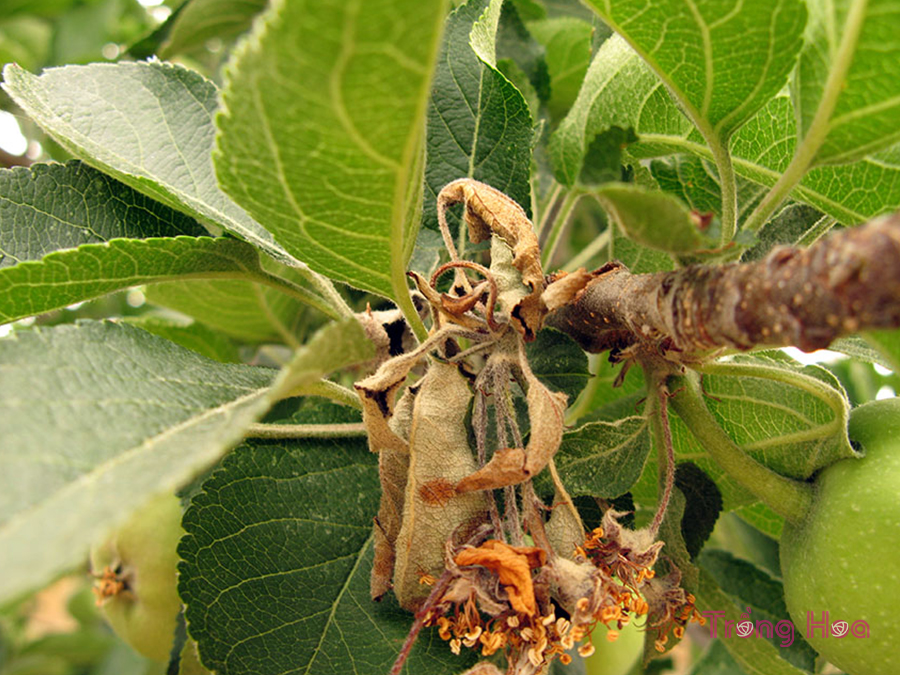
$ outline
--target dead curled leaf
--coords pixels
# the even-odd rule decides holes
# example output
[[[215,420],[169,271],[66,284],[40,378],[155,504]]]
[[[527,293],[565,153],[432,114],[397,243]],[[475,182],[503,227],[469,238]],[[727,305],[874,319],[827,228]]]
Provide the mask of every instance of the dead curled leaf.
[[[363,407],[363,421],[366,427],[370,448],[374,453],[386,448],[408,453],[408,444],[393,431],[388,423],[394,413],[394,401],[397,393],[413,368],[419,363],[425,355],[443,341],[455,335],[463,333],[457,326],[449,325],[438,331],[415,349],[397,356],[383,363],[374,374],[358,382],[354,385]]]
[[[480,565],[494,572],[508,594],[510,604],[516,611],[531,617],[537,612],[537,607],[531,570],[541,568],[546,563],[546,551],[537,547],[523,547],[511,546],[498,540],[489,540],[477,548],[465,548],[456,555],[455,561],[458,566]]]
[[[529,292],[511,311],[511,317],[517,329],[526,341],[531,340],[542,325],[547,309],[541,296],[544,290],[544,279],[540,259],[540,251],[532,223],[520,205],[500,191],[472,179],[464,178],[445,185],[438,194],[437,205],[439,220],[448,250],[456,260],[456,251],[449,236],[445,213],[448,207],[457,203],[464,204],[464,218],[468,228],[470,241],[476,243],[487,240],[493,235],[498,235],[513,251],[513,265],[521,274],[521,280]]]
[[[409,435],[409,467],[403,505],[402,525],[395,541],[394,591],[402,607],[415,611],[429,594],[429,588],[419,583],[425,573],[439,578],[445,567],[444,551],[446,542],[456,535],[464,537],[468,526],[475,527],[486,519],[487,501],[484,494],[457,495],[446,488],[475,470],[476,463],[468,442],[465,418],[472,395],[467,382],[455,365],[434,360],[419,385],[414,405]]]
[[[394,545],[401,527],[409,463],[408,442],[415,392],[408,388],[397,404],[394,414],[388,423],[389,430],[401,441],[408,444],[402,449],[383,447],[379,453],[379,475],[382,493],[378,512],[373,530],[374,540],[374,559],[370,582],[371,597],[375,600],[379,599],[392,588],[392,580],[395,561]]]

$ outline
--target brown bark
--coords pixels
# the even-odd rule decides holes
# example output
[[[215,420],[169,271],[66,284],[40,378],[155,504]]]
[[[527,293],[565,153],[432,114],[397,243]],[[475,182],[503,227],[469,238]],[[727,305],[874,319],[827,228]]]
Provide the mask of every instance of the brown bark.
[[[690,353],[719,348],[749,349],[755,346],[796,346],[807,351],[827,347],[834,339],[861,330],[900,327],[900,214],[891,215],[862,226],[838,232],[806,249],[779,246],[761,261],[714,266],[692,266],[671,272],[635,275],[615,262],[600,268],[572,304],[563,307],[548,317],[547,324],[568,333],[588,351],[598,352],[642,342],[658,344],[665,349]]]

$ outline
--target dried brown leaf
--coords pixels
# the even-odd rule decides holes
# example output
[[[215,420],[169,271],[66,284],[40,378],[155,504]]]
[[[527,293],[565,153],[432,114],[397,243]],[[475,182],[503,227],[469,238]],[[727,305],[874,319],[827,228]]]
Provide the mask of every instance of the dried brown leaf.
[[[379,453],[379,473],[381,492],[379,511],[374,523],[374,559],[370,582],[370,592],[374,600],[379,599],[392,588],[393,571],[395,563],[395,543],[401,527],[406,486],[409,467],[409,454],[408,447],[404,451],[383,447]],[[408,441],[411,423],[414,398],[414,392],[408,389],[397,404],[394,414],[388,424],[389,430],[404,442]]]
[[[444,215],[448,207],[459,202],[465,206],[464,217],[468,227],[470,241],[476,243],[489,239],[494,233],[509,246],[513,253],[513,265],[521,274],[523,284],[528,288],[529,292],[511,312],[516,327],[526,340],[531,340],[540,328],[547,310],[541,297],[544,289],[543,273],[540,261],[540,251],[532,223],[520,205],[503,193],[483,183],[467,178],[454,181],[443,187],[438,196],[437,209],[448,250],[455,259],[455,248],[449,238]]]
[[[395,545],[396,561],[393,580],[395,593],[404,608],[415,610],[429,594],[429,588],[420,582],[424,575],[439,578],[445,567],[444,553],[445,544],[459,529],[468,530],[487,518],[487,499],[481,494],[458,495],[446,488],[476,469],[476,463],[468,442],[465,418],[472,395],[466,380],[455,365],[433,361],[420,384],[415,400],[409,439],[409,468],[404,499],[402,523]]]

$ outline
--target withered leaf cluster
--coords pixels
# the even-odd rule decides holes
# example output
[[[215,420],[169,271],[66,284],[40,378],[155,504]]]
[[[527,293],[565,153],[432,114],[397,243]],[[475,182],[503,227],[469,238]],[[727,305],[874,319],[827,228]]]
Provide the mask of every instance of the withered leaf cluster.
[[[571,660],[566,652],[588,637],[599,622],[616,630],[639,614],[689,616],[690,601],[683,595],[666,596],[665,607],[650,608],[640,595],[653,578],[652,568],[661,546],[647,530],[639,535],[620,529],[612,514],[601,548],[599,534],[588,535],[564,488],[552,471],[557,490],[552,510],[538,498],[530,481],[548,466],[561,443],[567,397],[546,387],[533,373],[524,350],[551,312],[570,303],[595,276],[584,272],[545,278],[532,225],[520,206],[495,189],[468,179],[447,184],[438,197],[439,219],[450,259],[429,278],[410,274],[431,310],[432,331],[422,345],[383,361],[375,372],[355,385],[361,400],[371,449],[378,453],[383,497],[374,528],[376,550],[370,588],[375,599],[392,589],[402,606],[418,615],[412,635],[423,625],[435,625],[452,650],[477,649],[483,656],[504,653],[511,673],[542,673],[553,659]],[[490,267],[458,257],[444,216],[447,206],[461,201],[471,241],[492,240]],[[524,397],[529,435],[524,439],[514,401]],[[456,274],[449,292],[438,291],[438,279],[449,270]],[[580,647],[583,656],[593,649],[587,642]]]

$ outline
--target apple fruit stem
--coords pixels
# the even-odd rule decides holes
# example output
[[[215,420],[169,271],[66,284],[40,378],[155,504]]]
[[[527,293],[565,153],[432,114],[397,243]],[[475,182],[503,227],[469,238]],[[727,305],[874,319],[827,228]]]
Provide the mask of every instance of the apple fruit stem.
[[[674,378],[670,390],[677,393],[669,402],[691,432],[722,469],[774,511],[792,522],[800,522],[806,518],[812,506],[814,491],[811,485],[780,475],[752,458],[740,448],[720,426],[704,402],[699,377],[695,372]]]

